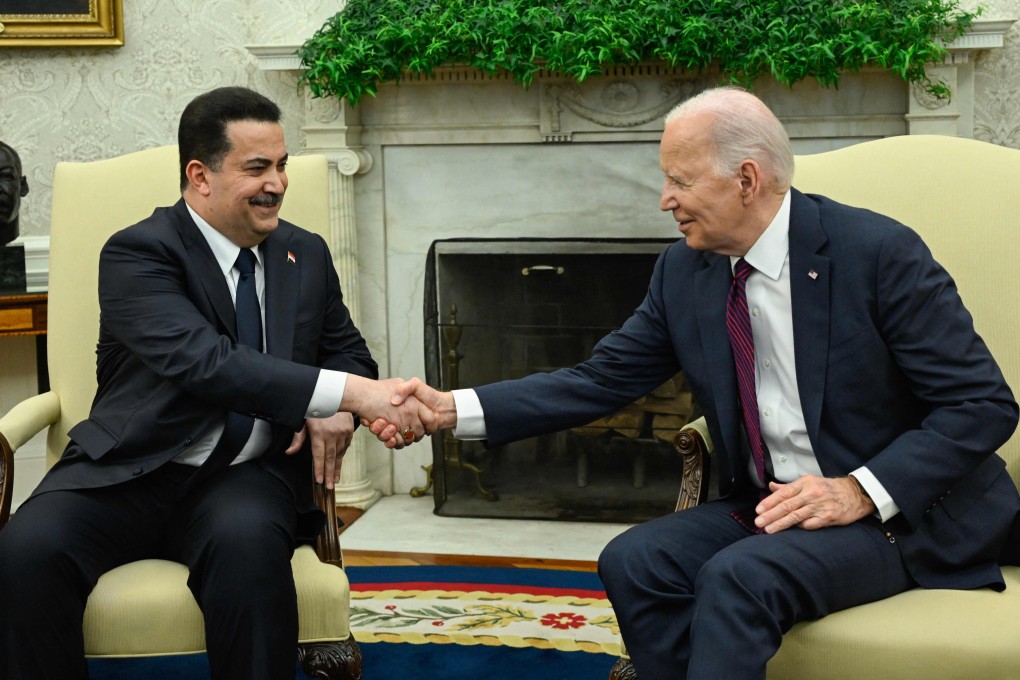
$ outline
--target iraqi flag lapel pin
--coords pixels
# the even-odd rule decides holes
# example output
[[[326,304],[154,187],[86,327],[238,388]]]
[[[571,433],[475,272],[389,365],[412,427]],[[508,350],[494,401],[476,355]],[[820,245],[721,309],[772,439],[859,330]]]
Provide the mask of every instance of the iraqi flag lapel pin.
[[[288,251],[287,254],[287,262],[290,264],[296,264],[296,258],[292,251]]]

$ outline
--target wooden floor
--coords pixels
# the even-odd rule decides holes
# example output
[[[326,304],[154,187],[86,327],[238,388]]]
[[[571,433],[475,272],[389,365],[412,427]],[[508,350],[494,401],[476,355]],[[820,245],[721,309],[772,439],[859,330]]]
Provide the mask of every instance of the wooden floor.
[[[465,555],[452,555],[421,553],[407,553],[372,551],[360,551],[342,550],[344,567],[373,566],[407,566],[430,565],[535,568],[568,570],[593,572],[597,570],[597,563],[593,561],[525,558]]]

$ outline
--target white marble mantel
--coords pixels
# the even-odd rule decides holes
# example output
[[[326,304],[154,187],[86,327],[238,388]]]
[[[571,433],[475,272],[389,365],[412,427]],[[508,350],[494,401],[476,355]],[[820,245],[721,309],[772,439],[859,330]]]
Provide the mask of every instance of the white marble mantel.
[[[541,73],[528,90],[509,79],[454,66],[380,86],[378,96],[365,98],[357,107],[305,96],[304,153],[324,153],[331,161],[331,243],[347,302],[385,376],[424,376],[422,299],[426,253],[433,240],[460,237],[668,237],[674,234],[673,222],[658,211],[659,174],[657,148],[662,116],[675,103],[710,84],[710,77],[649,64],[615,68],[580,85],[557,74]],[[929,67],[929,76],[947,83],[955,94],[950,102],[937,102],[888,72],[869,70],[844,76],[837,91],[807,81],[790,88],[762,79],[754,88],[786,125],[797,153],[814,153],[884,136],[914,134],[973,136],[973,55],[978,51],[1000,47],[1013,20],[984,20],[950,46],[946,62]],[[422,467],[431,464],[431,447],[419,445],[393,453],[362,432],[344,464],[337,504],[367,507],[381,494],[405,493],[427,481]],[[250,47],[264,70],[300,71],[296,45]]]

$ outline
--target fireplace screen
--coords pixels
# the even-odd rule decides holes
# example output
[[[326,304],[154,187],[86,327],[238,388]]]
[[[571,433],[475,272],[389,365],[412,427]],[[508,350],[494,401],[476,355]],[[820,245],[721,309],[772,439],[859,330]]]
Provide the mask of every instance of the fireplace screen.
[[[597,341],[624,322],[643,299],[657,257],[670,240],[494,240],[438,240],[430,248],[426,270],[425,311],[426,380],[444,390],[470,387],[573,365],[586,359]],[[595,422],[577,428],[485,450],[480,442],[457,441],[449,434],[432,437],[433,463],[430,472],[437,514],[451,516],[550,519],[583,521],[640,522],[672,511],[679,490],[681,462],[670,443],[677,430],[697,414],[682,374],[678,374],[647,396]],[[411,492],[420,496],[427,486]]]

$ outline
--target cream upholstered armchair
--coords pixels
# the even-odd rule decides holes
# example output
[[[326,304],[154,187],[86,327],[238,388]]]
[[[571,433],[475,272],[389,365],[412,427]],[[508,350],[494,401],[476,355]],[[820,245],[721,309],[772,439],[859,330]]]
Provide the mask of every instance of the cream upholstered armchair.
[[[47,427],[47,462],[51,465],[58,459],[68,440],[67,430],[87,416],[96,389],[95,360],[99,315],[97,290],[99,250],[111,234],[148,216],[156,206],[170,205],[180,197],[177,146],[165,146],[92,163],[59,163],[55,169],[52,210],[48,315],[48,359],[51,390],[18,404],[0,419],[0,443],[4,452],[0,470],[0,529],[8,519],[13,473],[13,451]],[[203,618],[187,584],[187,567],[164,560],[144,560],[119,567],[102,576],[88,601],[83,624],[87,657],[161,656],[197,653],[205,650]],[[333,493],[315,484],[314,497],[327,516],[327,526],[314,549],[306,545],[296,550],[292,562],[299,603],[299,654],[305,672],[312,677],[348,680],[361,678],[361,656],[349,627],[349,584],[342,568]],[[290,184],[282,211],[284,218],[329,238],[328,171],[324,156],[291,156],[288,166]]]
[[[1020,298],[1016,264],[1020,259],[1020,225],[1011,196],[1020,177],[1020,151],[968,139],[934,136],[902,136],[867,142],[836,151],[796,158],[795,186],[802,191],[819,194],[894,217],[919,232],[937,258],[955,278],[963,300],[975,318],[976,327],[998,361],[1011,388],[1020,391],[1020,315],[1012,305]],[[863,679],[906,680],[955,679],[1014,680],[1020,676],[1020,566],[1003,567],[1007,589],[1001,593],[990,591],[915,590],[794,626],[784,637],[781,648],[768,665],[768,680],[859,680]],[[712,444],[703,420],[682,429],[673,442],[684,459],[684,476],[677,511],[705,501]],[[1000,452],[1014,481],[1020,484],[1020,434],[1015,434]],[[636,676],[625,657],[614,667],[611,679],[633,680]]]

